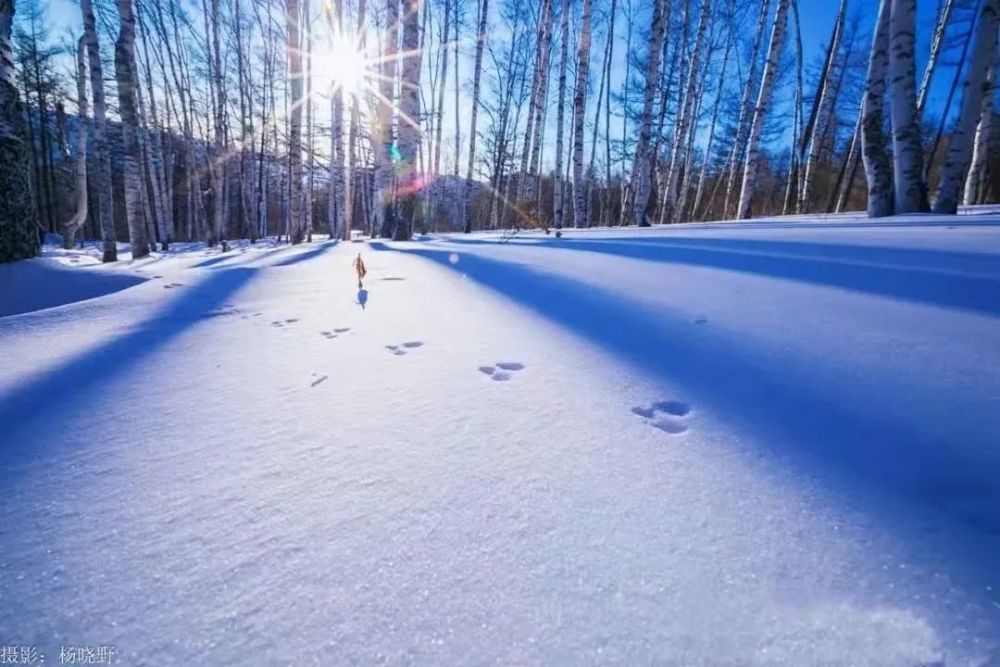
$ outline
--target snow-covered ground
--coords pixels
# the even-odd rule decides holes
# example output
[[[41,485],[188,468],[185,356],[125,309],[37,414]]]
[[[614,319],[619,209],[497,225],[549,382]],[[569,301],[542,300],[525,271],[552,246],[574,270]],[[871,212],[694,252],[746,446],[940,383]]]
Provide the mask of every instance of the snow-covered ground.
[[[562,240],[530,232],[501,244],[495,235],[431,237],[409,243],[245,247],[223,255],[196,246],[130,264],[63,269],[46,284],[54,291],[97,278],[115,283],[29,306],[64,305],[0,318],[0,644],[37,645],[54,662],[60,644],[114,644],[124,664],[371,664],[1000,665],[1000,215],[779,221],[641,230],[568,231]],[[350,267],[359,251],[370,269],[360,294]],[[18,305],[0,274],[0,307],[19,313]],[[73,264],[73,253],[33,262]]]

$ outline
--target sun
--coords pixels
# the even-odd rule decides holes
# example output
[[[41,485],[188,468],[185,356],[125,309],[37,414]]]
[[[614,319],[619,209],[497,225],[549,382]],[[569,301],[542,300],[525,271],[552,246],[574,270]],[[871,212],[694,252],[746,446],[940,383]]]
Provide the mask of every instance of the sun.
[[[366,55],[359,50],[352,35],[336,33],[330,38],[329,43],[320,47],[315,55],[314,74],[320,81],[329,81],[331,85],[349,95],[360,96],[366,89],[368,77],[369,63]]]

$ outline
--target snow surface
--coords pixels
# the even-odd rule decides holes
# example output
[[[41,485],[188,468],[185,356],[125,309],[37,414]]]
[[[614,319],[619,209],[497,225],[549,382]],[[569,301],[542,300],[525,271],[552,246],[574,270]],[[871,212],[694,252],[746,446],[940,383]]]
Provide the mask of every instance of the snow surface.
[[[997,665],[1000,650],[1000,215],[778,221],[634,230],[570,231],[560,240],[530,232],[503,243],[494,235],[431,237],[408,243],[241,247],[224,255],[194,246],[115,267],[74,267],[53,307],[0,318],[0,644],[36,644],[53,660],[60,644],[115,644],[124,664],[372,664]],[[124,276],[136,285],[89,299],[73,286],[103,275]],[[370,273],[359,293],[350,261],[362,251]],[[0,274],[0,308],[16,302]]]

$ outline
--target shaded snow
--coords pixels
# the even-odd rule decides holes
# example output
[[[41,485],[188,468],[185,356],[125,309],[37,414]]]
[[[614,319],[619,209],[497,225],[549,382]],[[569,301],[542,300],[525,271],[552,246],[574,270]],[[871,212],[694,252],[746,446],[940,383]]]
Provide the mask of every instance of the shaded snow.
[[[196,249],[158,258],[153,280],[96,300],[0,319],[0,471],[0,639],[57,651],[59,643],[115,643],[128,664],[483,664],[509,664],[984,665],[1000,657],[1000,451],[1000,218],[968,218],[705,226],[567,233],[560,241],[534,234],[502,244],[485,234],[363,246],[369,274],[360,295],[350,265],[359,245],[318,244],[222,254]]]

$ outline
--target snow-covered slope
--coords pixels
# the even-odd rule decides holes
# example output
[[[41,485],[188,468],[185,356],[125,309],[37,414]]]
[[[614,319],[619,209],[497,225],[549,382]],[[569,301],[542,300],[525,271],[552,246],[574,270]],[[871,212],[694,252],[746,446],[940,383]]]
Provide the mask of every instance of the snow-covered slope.
[[[37,645],[52,657],[61,643],[115,644],[125,664],[515,664],[988,665],[1000,660],[1000,217],[774,221],[745,225],[686,225],[654,230],[569,231],[562,240],[533,234],[502,243],[489,236],[431,238],[414,243],[322,244],[215,255],[199,250],[171,254],[142,270],[150,280],[102,298],[0,319],[0,546],[0,641]],[[350,262],[360,250],[370,269],[364,292],[357,291]]]

